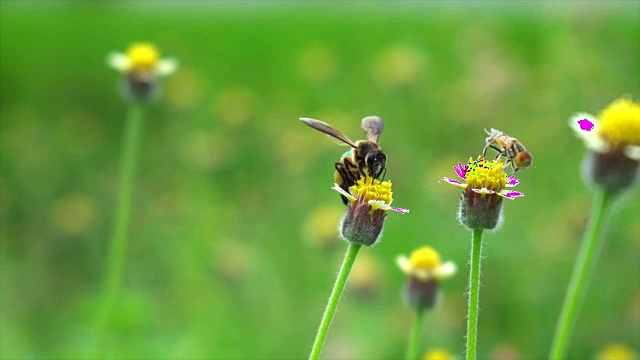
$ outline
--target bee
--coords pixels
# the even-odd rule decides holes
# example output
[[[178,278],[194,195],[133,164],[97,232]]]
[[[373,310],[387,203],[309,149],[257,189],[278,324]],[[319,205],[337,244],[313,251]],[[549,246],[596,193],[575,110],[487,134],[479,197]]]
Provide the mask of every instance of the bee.
[[[309,126],[334,138],[352,147],[341,158],[335,165],[334,180],[344,190],[349,193],[349,188],[357,183],[361,176],[367,176],[373,179],[383,180],[386,173],[386,155],[377,143],[384,126],[383,121],[380,117],[374,116],[369,116],[362,119],[361,127],[366,134],[368,140],[361,140],[354,142],[332,126],[322,121],[308,118],[300,118],[300,120]],[[348,200],[342,195],[343,202],[347,204]]]
[[[486,145],[483,151],[483,157],[485,156],[488,148],[492,148],[498,152],[496,160],[503,156],[507,157],[504,167],[511,165],[513,172],[529,167],[532,162],[532,156],[517,139],[505,134],[501,131],[492,128],[490,132],[485,129],[485,132],[489,135],[486,139]]]

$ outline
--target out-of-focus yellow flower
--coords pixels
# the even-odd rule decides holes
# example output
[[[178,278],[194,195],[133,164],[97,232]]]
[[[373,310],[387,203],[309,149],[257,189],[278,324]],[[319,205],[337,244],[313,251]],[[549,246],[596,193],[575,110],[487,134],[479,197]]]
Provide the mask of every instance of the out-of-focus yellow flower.
[[[623,344],[610,344],[603,348],[596,356],[596,360],[638,360],[638,354],[634,350]]]
[[[421,280],[435,279],[440,280],[447,278],[455,274],[456,270],[456,266],[453,262],[449,261],[445,263],[441,263],[440,255],[432,248],[428,246],[425,246],[414,251],[410,257],[403,255],[397,257],[396,262],[400,269],[406,274],[410,276],[414,276]]]
[[[456,271],[456,265],[452,262],[441,263],[440,255],[432,248],[427,245],[414,251],[410,257],[403,256],[398,256],[396,260],[398,266],[408,277],[404,293],[406,302],[408,306],[419,311],[431,308],[436,305],[439,295],[439,285],[440,281],[453,275]]]
[[[72,236],[80,235],[87,231],[93,224],[96,218],[96,209],[94,201],[87,194],[81,193],[69,194],[57,200],[54,204],[51,211],[51,217],[54,225],[67,235]]]
[[[617,193],[632,186],[639,179],[640,171],[640,103],[632,101],[631,97],[624,97],[614,101],[602,111],[598,117],[585,113],[578,113],[570,119],[570,126],[583,141],[589,150],[583,169],[583,174],[586,181],[611,193]]]
[[[145,42],[132,43],[125,53],[113,52],[108,57],[108,62],[111,67],[123,73],[138,72],[149,72],[155,75],[162,76],[171,75],[177,68],[177,63],[174,59],[170,58],[161,59],[159,51],[152,43]]]
[[[406,45],[394,45],[383,52],[374,64],[374,76],[384,85],[388,87],[395,87],[412,85],[418,83],[420,79],[425,61],[423,54],[416,49]]]
[[[443,349],[436,348],[428,351],[424,354],[423,359],[424,360],[453,360],[454,358],[450,353]]]
[[[624,97],[614,101],[603,110],[598,117],[592,115],[587,113],[578,113],[570,119],[570,126],[583,141],[589,149],[599,153],[605,153],[614,150],[621,150],[624,155],[631,159],[640,161],[640,102],[635,102],[629,97]],[[593,124],[593,130],[586,130],[581,127],[579,121],[586,119]]]
[[[338,242],[338,227],[334,224],[338,223],[345,207],[337,205],[323,205],[316,208],[308,215],[303,223],[303,238],[313,245],[315,247],[325,248]]]

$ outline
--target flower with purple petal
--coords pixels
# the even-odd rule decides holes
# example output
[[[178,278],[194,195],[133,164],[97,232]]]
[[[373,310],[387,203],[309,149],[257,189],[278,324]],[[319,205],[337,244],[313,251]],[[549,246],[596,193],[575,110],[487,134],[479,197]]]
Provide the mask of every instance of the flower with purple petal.
[[[477,161],[470,158],[466,166],[458,162],[458,166],[454,166],[454,170],[463,181],[445,177],[441,179],[449,183],[463,188],[463,194],[460,205],[459,218],[462,223],[472,229],[476,228],[493,229],[501,222],[502,198],[512,199],[523,196],[520,192],[508,189],[519,184],[520,180],[516,179],[514,175],[507,176],[503,168],[503,164],[501,160],[486,161],[483,157],[478,157]]]
[[[587,182],[610,193],[617,193],[632,187],[640,178],[640,102],[632,100],[631,96],[626,96],[614,101],[603,110],[598,117],[585,113],[578,113],[570,119],[570,125],[575,132],[584,142],[589,151],[583,165],[583,174]],[[594,125],[593,131],[584,131],[579,121],[587,121]]]

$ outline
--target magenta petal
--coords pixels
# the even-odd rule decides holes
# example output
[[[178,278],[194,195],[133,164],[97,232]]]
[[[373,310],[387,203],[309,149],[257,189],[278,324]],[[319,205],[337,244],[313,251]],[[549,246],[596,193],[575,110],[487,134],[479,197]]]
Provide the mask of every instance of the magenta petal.
[[[516,179],[514,175],[512,175],[508,177],[508,179],[509,181],[505,184],[511,186],[516,186],[521,181],[518,179]]]
[[[460,185],[464,185],[464,183],[457,180],[445,177],[443,177],[440,179],[448,182],[452,184]]]
[[[468,166],[467,164],[463,165],[463,164],[459,162],[458,165],[453,167],[458,176],[459,176],[463,179],[466,179],[466,174],[468,170]]]
[[[510,199],[513,199],[517,197],[524,196],[524,194],[520,192],[514,191],[507,191],[499,193],[500,196]]]

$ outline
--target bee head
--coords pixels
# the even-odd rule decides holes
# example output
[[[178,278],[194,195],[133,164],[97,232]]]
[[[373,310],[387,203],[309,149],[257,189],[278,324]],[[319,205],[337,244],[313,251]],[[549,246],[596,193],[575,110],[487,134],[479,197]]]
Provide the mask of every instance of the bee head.
[[[532,162],[532,158],[531,154],[527,151],[522,151],[515,156],[514,163],[517,169],[526,168],[530,166]]]
[[[370,171],[371,175],[375,178],[377,178],[380,176],[386,165],[386,155],[381,151],[371,151],[366,157],[365,162],[367,167]]]

